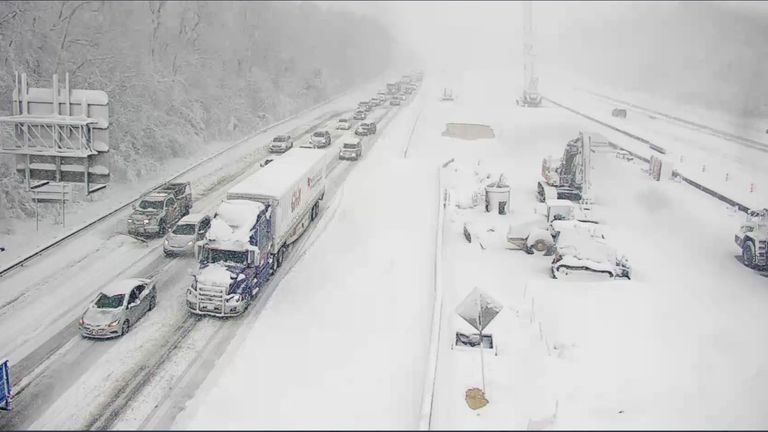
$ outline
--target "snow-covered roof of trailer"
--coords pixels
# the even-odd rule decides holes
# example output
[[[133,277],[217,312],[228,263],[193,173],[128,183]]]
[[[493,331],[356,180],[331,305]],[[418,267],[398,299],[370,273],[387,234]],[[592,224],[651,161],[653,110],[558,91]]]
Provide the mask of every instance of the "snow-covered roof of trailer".
[[[217,209],[216,214],[206,235],[206,239],[211,241],[226,242],[242,242],[247,244],[249,240],[251,229],[257,221],[258,216],[266,207],[262,204],[254,201],[238,200],[226,200],[221,203]]]
[[[227,195],[240,197],[252,194],[277,198],[284,196],[294,184],[314,166],[326,157],[325,152],[314,149],[293,148],[229,190]]]

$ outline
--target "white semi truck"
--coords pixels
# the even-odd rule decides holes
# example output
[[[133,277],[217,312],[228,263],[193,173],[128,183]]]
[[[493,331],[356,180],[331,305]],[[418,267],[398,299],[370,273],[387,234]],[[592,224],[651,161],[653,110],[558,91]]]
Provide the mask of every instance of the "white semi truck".
[[[193,276],[192,286],[187,290],[187,307],[192,313],[219,316],[233,316],[241,314],[248,306],[275,271],[282,266],[285,254],[292,243],[297,240],[319,213],[319,202],[324,196],[326,185],[327,152],[309,149],[295,148],[230,189],[215,215],[205,239],[196,245],[196,253],[200,262],[198,270]]]

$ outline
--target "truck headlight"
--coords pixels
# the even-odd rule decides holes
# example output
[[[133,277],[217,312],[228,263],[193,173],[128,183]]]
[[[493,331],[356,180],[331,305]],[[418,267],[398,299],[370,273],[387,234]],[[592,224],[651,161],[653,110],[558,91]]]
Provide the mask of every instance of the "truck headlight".
[[[187,244],[187,246],[191,246],[193,243],[193,242],[191,239]]]
[[[150,220],[148,219],[144,219],[143,222],[144,225],[149,224]]]
[[[120,320],[118,319],[117,319],[113,321],[108,324],[108,327],[112,327],[117,326]]]
[[[128,223],[132,223],[133,221],[133,220],[129,218],[127,221]]]

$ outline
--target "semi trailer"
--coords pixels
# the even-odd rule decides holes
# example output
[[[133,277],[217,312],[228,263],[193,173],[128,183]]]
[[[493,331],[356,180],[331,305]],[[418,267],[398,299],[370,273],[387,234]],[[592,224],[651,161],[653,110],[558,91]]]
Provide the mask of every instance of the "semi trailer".
[[[317,150],[295,148],[230,189],[217,210],[205,239],[196,244],[196,255],[199,260],[199,268],[193,275],[192,285],[187,291],[187,307],[192,313],[219,316],[235,316],[244,312],[269,279],[282,265],[290,247],[319,215],[319,202],[324,196],[326,185],[326,154]]]

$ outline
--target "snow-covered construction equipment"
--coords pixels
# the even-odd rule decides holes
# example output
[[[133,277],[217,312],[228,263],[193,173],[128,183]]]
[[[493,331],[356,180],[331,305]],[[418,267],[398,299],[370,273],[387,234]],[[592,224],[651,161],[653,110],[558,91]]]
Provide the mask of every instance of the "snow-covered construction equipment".
[[[510,225],[507,234],[507,248],[515,250],[522,250],[529,254],[542,254],[548,256],[554,254],[558,232],[563,229],[582,226],[594,233],[597,222],[589,216],[576,204],[567,200],[546,200],[546,222],[542,221],[539,216],[537,220],[531,220],[519,225]]]
[[[558,159],[551,156],[544,158],[542,162],[542,175],[543,179],[538,182],[537,189],[537,198],[541,202],[551,199],[563,199],[579,202],[586,207],[592,203],[591,190],[591,172],[592,134],[579,132],[579,136],[569,141],[566,146],[562,157]]]
[[[735,235],[735,242],[740,249],[743,264],[750,268],[764,270],[768,269],[768,209],[763,209],[759,211],[750,211],[747,216],[747,219]]]
[[[242,313],[273,273],[282,265],[288,246],[297,240],[319,213],[319,201],[324,197],[326,173],[326,153],[314,150],[298,148],[293,149],[230,189],[217,211],[205,239],[196,245],[196,255],[201,261],[191,287],[187,291],[187,307],[192,313],[220,316],[234,316]]]
[[[631,267],[626,256],[619,256],[615,249],[609,245],[601,235],[596,235],[595,231],[574,226],[566,229],[566,225],[560,225],[555,248],[555,254],[551,267],[551,274],[553,278],[560,279],[587,280],[600,279],[631,278]]]

